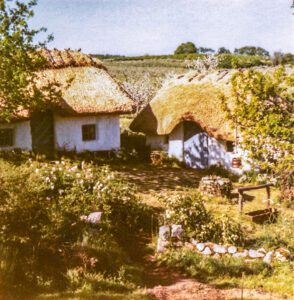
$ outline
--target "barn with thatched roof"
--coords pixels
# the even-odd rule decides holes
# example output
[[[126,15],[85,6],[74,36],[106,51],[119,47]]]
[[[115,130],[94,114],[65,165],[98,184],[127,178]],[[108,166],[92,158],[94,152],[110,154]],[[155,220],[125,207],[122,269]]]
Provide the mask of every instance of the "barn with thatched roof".
[[[42,50],[41,54],[48,60],[47,68],[37,74],[41,85],[52,82],[58,84],[60,95],[59,103],[55,109],[49,111],[34,113],[22,111],[12,123],[0,123],[0,149],[9,149],[18,148],[49,153],[55,150],[69,150],[79,152],[86,151],[98,151],[111,150],[120,148],[120,125],[119,120],[120,114],[130,113],[133,109],[134,103],[130,97],[110,75],[100,61],[77,51]]]
[[[185,162],[190,167],[203,169],[213,165],[221,164],[228,169],[232,170],[232,158],[239,155],[235,149],[236,137],[236,130],[233,125],[227,120],[225,114],[221,108],[220,91],[226,94],[230,93],[230,79],[235,70],[221,70],[204,74],[200,74],[195,71],[191,71],[184,75],[178,76],[163,85],[154,98],[137,116],[131,124],[130,129],[137,132],[142,132],[146,134],[147,144],[153,149],[162,149],[167,151],[170,157],[174,157],[181,161]],[[237,173],[239,170],[234,169]]]

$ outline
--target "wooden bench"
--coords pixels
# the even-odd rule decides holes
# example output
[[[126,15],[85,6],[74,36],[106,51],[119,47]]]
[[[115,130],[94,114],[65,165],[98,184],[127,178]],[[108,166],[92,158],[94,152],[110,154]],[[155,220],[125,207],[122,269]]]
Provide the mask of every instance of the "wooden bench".
[[[267,193],[267,208],[270,208],[270,187],[274,185],[271,183],[266,183],[268,184],[256,185],[258,186],[242,187],[237,189],[239,194],[239,212],[242,213],[243,209],[243,205],[244,197],[243,193],[246,191],[256,190],[257,189],[261,189],[265,188]]]

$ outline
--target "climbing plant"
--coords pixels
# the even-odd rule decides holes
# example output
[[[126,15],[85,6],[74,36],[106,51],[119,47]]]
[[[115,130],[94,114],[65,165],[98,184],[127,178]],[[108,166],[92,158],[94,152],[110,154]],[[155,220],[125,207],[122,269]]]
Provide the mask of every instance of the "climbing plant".
[[[233,75],[231,80],[232,88],[231,96],[221,95],[223,106],[228,118],[238,127],[241,132],[241,145],[248,153],[251,160],[252,164],[257,165],[263,170],[279,177],[285,193],[284,197],[289,198],[293,198],[293,183],[294,137],[294,119],[293,115],[294,87],[294,73],[289,74],[283,66],[275,69],[273,73],[264,73],[260,71],[252,69],[237,72]]]

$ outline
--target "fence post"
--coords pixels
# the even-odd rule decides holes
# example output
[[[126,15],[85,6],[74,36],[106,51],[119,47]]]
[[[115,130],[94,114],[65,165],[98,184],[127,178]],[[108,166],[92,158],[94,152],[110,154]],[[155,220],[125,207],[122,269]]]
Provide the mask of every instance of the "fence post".
[[[267,208],[270,208],[270,186],[268,186],[266,187],[267,197]]]
[[[239,212],[242,213],[243,209],[243,192],[239,191]]]

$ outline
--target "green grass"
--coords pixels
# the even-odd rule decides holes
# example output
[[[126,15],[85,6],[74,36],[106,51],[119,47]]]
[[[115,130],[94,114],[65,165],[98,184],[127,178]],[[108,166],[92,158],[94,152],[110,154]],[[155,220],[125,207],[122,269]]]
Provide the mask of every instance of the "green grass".
[[[265,291],[290,296],[294,296],[293,283],[293,267],[289,262],[281,263],[276,263],[271,267],[265,264],[261,261],[256,261],[248,263],[241,259],[237,259],[228,257],[217,259],[210,257],[205,257],[190,250],[185,249],[181,250],[175,250],[169,251],[159,256],[157,261],[173,270],[176,270],[195,278],[202,282],[213,284],[220,288],[234,288],[244,286],[245,288],[254,289],[261,288]]]
[[[63,300],[67,299],[76,300],[128,300],[150,300],[150,298],[144,294],[144,291],[137,291],[133,293],[124,293],[126,294],[111,292],[102,292],[94,293],[91,291],[80,291],[82,292],[72,293],[66,293],[48,294],[44,294],[39,296],[34,299],[39,300]]]

